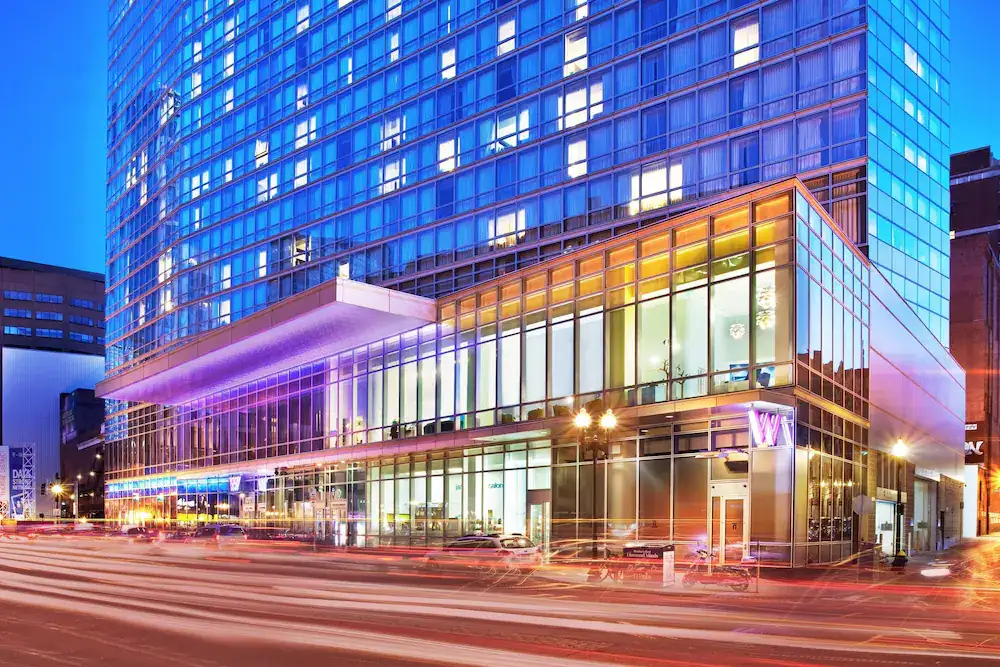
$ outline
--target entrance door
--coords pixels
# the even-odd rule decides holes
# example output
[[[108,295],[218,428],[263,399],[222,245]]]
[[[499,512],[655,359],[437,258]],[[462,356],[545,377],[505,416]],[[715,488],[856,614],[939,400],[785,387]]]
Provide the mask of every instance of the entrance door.
[[[718,560],[720,564],[741,562],[746,554],[745,515],[745,499],[721,496],[713,496],[712,501],[713,545],[713,552],[718,555]]]
[[[543,555],[547,555],[550,547],[550,501],[542,501],[544,502],[530,503],[528,504],[529,513],[528,538],[537,546]]]

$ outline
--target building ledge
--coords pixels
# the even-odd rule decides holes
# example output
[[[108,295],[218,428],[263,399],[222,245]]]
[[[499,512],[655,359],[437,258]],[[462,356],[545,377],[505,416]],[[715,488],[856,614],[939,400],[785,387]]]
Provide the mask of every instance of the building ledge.
[[[433,300],[341,278],[337,278],[231,324],[211,331],[163,355],[103,381],[97,385],[96,395],[106,399],[167,404],[178,404],[303,364],[436,321],[436,304]]]

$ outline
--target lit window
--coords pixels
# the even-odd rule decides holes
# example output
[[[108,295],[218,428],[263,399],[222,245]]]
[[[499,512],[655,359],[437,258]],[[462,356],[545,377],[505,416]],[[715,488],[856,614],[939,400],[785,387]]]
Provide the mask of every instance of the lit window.
[[[301,148],[307,145],[309,140],[308,135],[308,121],[302,120],[296,124],[294,148],[297,149]]]
[[[269,150],[268,140],[259,138],[255,142],[255,169],[267,164],[268,160]]]
[[[683,192],[681,188],[683,183],[683,163],[675,163],[670,166],[669,173],[669,185],[670,189],[669,198],[670,203],[677,203],[681,201],[683,197]]]
[[[228,325],[231,321],[231,305],[229,299],[223,299],[220,304],[220,310],[219,325]]]
[[[224,27],[224,40],[228,42],[233,40],[235,36],[235,18],[229,18],[225,20]]]
[[[224,182],[230,182],[233,177],[233,160],[230,156],[224,159]]]
[[[389,62],[395,62],[400,57],[400,40],[398,28],[393,30],[389,34],[388,43],[389,47],[388,52]]]
[[[643,166],[641,189],[642,194],[641,211],[648,211],[664,207],[667,202],[666,192],[667,188],[667,169],[665,160]]]
[[[224,94],[224,111],[228,112],[233,110],[234,94],[234,89],[230,86],[225,89]]]
[[[442,172],[449,172],[454,170],[455,166],[455,144],[454,139],[447,139],[439,143],[439,170]]]
[[[296,109],[299,110],[304,109],[308,103],[308,86],[305,82],[297,84],[296,95]]]
[[[307,161],[305,158],[296,161],[294,168],[294,180],[293,187],[296,188],[306,185],[308,181],[307,170]]]
[[[587,174],[587,147],[585,135],[580,135],[569,140],[567,147],[567,171],[569,178],[575,178]]]
[[[497,55],[499,56],[514,50],[516,39],[516,15],[512,12],[507,15],[500,18],[498,22],[497,45]]]
[[[309,28],[309,4],[303,4],[298,7],[297,14],[296,32],[297,34],[302,32]]]
[[[513,109],[508,112],[501,112],[497,128],[497,141],[496,150],[498,151],[515,147],[517,143],[517,116]]]
[[[258,277],[265,277],[267,274],[267,250],[260,250],[258,254]]]
[[[193,47],[193,63],[196,64],[200,62],[202,58],[202,42],[199,40],[194,42]]]
[[[224,55],[224,69],[223,73],[224,77],[231,76],[234,72],[234,51],[229,49]]]
[[[402,12],[402,8],[401,6],[402,0],[389,0],[386,4],[387,9],[386,12],[386,22],[390,21],[400,16]]]
[[[759,61],[759,26],[756,14],[752,14],[735,20],[732,24],[733,52],[734,53],[733,64],[734,69]]]
[[[385,120],[383,130],[383,138],[381,145],[383,151],[387,151],[400,144],[400,118],[398,115],[389,117]]]
[[[441,71],[443,80],[454,78],[456,74],[456,51],[454,46],[451,47],[441,52]]]
[[[384,170],[384,175],[382,189],[382,194],[386,194],[395,191],[399,186],[400,167],[398,158],[386,162]]]
[[[582,28],[566,35],[565,39],[564,62],[564,76],[569,76],[575,73],[583,71],[587,68],[587,28]]]
[[[924,77],[924,71],[923,64],[920,60],[916,52],[908,43],[904,43],[904,60],[906,65],[915,73],[922,78]]]
[[[530,112],[529,107],[526,106],[520,110],[518,124],[518,141],[525,142],[530,139]]]
[[[202,83],[202,75],[200,71],[193,71],[191,74],[191,97],[192,99],[200,95],[201,91]]]
[[[232,268],[231,263],[227,261],[228,262],[223,263],[221,270],[221,289],[229,289],[231,286],[231,282]]]
[[[500,248],[514,245],[524,237],[524,231],[526,227],[526,216],[523,208],[516,209],[510,208],[501,211],[495,221],[493,232],[494,239],[491,244]]]
[[[567,91],[565,99],[566,127],[571,128],[583,123],[587,120],[587,89],[586,82],[582,81],[575,86]]]
[[[592,119],[604,112],[603,105],[603,80],[599,77],[590,83],[590,118]]]
[[[158,277],[157,279],[158,283],[162,283],[172,275],[173,271],[173,259],[171,254],[168,252],[158,258]]]
[[[257,185],[257,199],[258,203],[265,202],[277,195],[277,173],[273,173],[258,179]]]
[[[570,0],[567,3],[567,7],[571,8],[575,7],[574,16],[574,20],[578,21],[587,18],[589,11],[587,0]]]

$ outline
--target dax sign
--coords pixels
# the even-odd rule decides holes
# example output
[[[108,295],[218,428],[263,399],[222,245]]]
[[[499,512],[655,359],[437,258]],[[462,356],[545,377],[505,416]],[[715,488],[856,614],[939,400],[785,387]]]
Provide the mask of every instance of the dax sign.
[[[777,446],[779,433],[783,436],[786,444],[793,443],[788,417],[777,414],[750,409],[748,413],[752,439],[752,446],[760,448],[767,447]]]

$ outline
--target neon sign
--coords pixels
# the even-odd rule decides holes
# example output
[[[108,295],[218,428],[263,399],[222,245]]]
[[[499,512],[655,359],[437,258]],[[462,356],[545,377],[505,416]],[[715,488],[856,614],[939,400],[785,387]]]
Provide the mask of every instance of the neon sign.
[[[748,411],[753,446],[761,448],[777,446],[779,429],[787,444],[792,443],[790,428],[787,418],[775,413],[763,412],[752,409]]]

